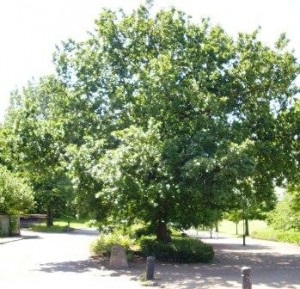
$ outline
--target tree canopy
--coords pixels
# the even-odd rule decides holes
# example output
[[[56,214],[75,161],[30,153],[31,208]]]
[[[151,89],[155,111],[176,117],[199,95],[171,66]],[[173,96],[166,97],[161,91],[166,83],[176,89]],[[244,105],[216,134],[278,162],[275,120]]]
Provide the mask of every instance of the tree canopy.
[[[22,122],[33,115],[31,100],[43,97],[38,106],[42,114],[34,118],[32,125],[40,127],[38,134],[32,138],[45,142],[45,151],[39,151],[35,158],[33,147],[25,153],[23,144],[17,148],[37,162],[48,160],[45,169],[66,174],[72,181],[75,188],[77,202],[81,208],[93,215],[104,225],[134,222],[137,218],[156,226],[158,238],[167,240],[166,225],[171,222],[184,228],[209,222],[216,213],[240,207],[242,198],[258,204],[266,203],[273,198],[275,185],[294,177],[299,167],[299,141],[296,136],[299,113],[295,108],[296,95],[299,90],[294,81],[299,73],[299,66],[293,53],[286,49],[286,39],[283,34],[272,49],[258,40],[259,30],[249,34],[241,33],[235,38],[230,37],[220,26],[212,26],[207,20],[197,23],[184,13],[173,8],[152,15],[150,7],[142,6],[131,13],[103,10],[96,22],[95,29],[86,41],[79,42],[68,40],[56,50],[54,60],[58,75],[49,83],[51,90],[39,89],[21,95],[27,99],[22,105],[29,105],[25,116],[19,117],[16,106],[12,107],[9,120],[10,125]],[[27,124],[14,134],[19,135],[27,130]],[[36,87],[43,87],[44,83],[40,82]]]

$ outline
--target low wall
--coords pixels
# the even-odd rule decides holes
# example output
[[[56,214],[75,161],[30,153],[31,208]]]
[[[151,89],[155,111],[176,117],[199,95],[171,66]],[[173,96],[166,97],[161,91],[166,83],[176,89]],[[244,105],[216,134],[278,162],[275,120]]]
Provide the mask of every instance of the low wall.
[[[44,222],[45,224],[47,216],[46,214],[28,214],[26,215],[21,215],[20,220],[20,227],[23,228],[28,228],[32,226],[33,225],[37,225]]]

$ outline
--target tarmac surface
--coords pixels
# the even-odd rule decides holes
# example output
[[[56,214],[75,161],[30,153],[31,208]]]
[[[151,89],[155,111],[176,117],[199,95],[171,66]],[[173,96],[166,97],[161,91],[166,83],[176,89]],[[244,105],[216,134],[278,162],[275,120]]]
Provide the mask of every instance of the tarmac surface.
[[[216,288],[220,289],[231,288],[241,288],[241,267],[249,265],[252,269],[253,289],[285,288],[290,289],[300,289],[300,246],[274,242],[246,238],[246,246],[242,246],[242,238],[231,238],[224,236],[210,239],[207,233],[202,232],[197,236],[205,242],[212,244],[215,250],[215,260],[210,264],[172,264],[157,262],[155,266],[155,282],[145,283],[141,282],[141,277],[145,271],[145,261],[138,261],[129,264],[129,268],[125,270],[110,270],[107,266],[107,261],[100,261],[90,257],[89,245],[97,237],[98,231],[91,229],[87,230],[76,230],[72,232],[62,234],[46,233],[39,233],[23,230],[21,237],[0,239],[0,288],[11,289],[27,289],[49,288],[55,286],[59,289],[69,287],[73,289],[82,288],[95,289],[117,289],[121,288],[140,289],[150,285],[154,288],[185,289]]]

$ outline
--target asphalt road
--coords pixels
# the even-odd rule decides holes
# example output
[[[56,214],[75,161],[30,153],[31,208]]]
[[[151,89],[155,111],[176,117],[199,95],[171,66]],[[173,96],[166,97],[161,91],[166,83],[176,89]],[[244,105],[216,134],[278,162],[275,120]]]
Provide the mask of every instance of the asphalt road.
[[[97,237],[97,231],[92,230],[77,230],[71,233],[63,234],[54,234],[36,233],[28,231],[22,231],[22,237],[0,239],[0,288],[11,289],[23,289],[52,288],[56,286],[59,289],[69,287],[75,289],[80,288],[97,289],[138,289],[145,288],[139,280],[145,269],[145,261],[133,263],[125,270],[114,271],[107,268],[105,264],[90,258],[89,244]],[[215,250],[215,260],[210,264],[169,264],[157,262],[155,269],[155,286],[171,289],[224,289],[241,288],[241,276],[240,271],[242,266],[252,266],[253,289],[268,289],[273,288],[300,289],[300,246],[258,240],[246,239],[246,246],[242,246],[242,239],[223,237],[209,239],[207,233],[203,233],[198,236],[204,241],[213,245]]]
[[[26,289],[55,288],[60,289],[69,287],[73,289],[81,288],[86,288],[90,289],[97,288],[109,289],[124,288],[140,288],[139,284],[126,276],[113,276],[113,272],[108,270],[101,270],[98,264],[90,259],[90,253],[89,248],[90,244],[96,237],[98,233],[94,230],[77,230],[72,233],[64,234],[54,234],[38,233],[27,231],[22,231],[22,238],[10,238],[0,239],[0,289]]]

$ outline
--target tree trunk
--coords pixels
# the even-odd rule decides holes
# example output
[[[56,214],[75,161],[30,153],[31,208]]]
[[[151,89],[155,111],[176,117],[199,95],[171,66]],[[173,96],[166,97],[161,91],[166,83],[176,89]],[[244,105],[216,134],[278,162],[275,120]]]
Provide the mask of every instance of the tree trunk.
[[[249,221],[246,217],[245,220],[245,235],[247,236],[251,235],[249,233]]]
[[[209,230],[210,234],[210,239],[214,238],[213,237],[213,228],[211,226]]]
[[[49,205],[47,208],[47,227],[49,227],[53,226],[53,212],[51,207]]]
[[[236,228],[236,235],[238,235],[238,226],[239,222],[235,222]]]
[[[220,232],[219,231],[218,221],[217,223],[216,221],[215,228],[216,233]]]
[[[162,242],[167,243],[171,242],[171,238],[167,231],[167,226],[165,222],[161,221],[158,222],[157,231],[157,240],[161,241]]]

